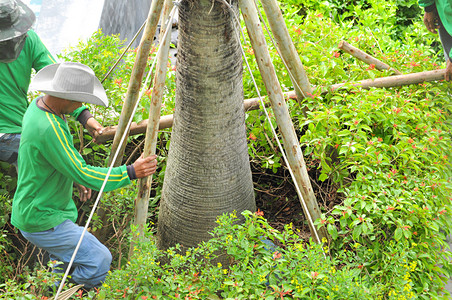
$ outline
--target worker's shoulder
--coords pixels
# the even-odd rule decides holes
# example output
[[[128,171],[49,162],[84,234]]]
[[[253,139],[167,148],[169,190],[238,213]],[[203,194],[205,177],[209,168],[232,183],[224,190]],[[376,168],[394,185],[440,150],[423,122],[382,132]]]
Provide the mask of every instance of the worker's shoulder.
[[[59,123],[56,116],[50,113],[43,110],[37,106],[37,101],[39,98],[32,101],[29,106],[23,118],[23,125],[22,134],[29,132],[39,135],[40,134],[44,134],[48,131],[52,130],[56,127],[60,127]]]
[[[40,41],[40,39],[37,33],[32,29],[30,29],[27,33],[27,38],[30,38],[30,40],[35,42],[36,41]]]

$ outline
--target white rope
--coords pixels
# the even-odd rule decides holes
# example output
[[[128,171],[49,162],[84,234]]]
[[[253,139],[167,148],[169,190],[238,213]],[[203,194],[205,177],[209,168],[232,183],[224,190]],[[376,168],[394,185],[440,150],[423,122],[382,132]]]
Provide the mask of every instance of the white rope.
[[[124,49],[122,53],[115,63],[110,69],[104,77],[101,82],[102,83],[107,79],[110,74],[116,67],[124,56],[127,51],[138,36],[144,28],[145,25],[147,21],[145,21],[140,28],[136,33],[125,49]]]
[[[57,300],[60,293],[66,280],[71,267],[74,261],[85,234],[100,200],[102,194],[111,172],[114,164],[120,151],[116,151],[116,152],[107,173],[96,200],[94,204],[85,226],[81,236],[75,249],[65,273],[60,283],[60,285],[54,299]],[[148,84],[150,78],[158,56],[161,48],[159,46],[157,53],[154,58],[151,67],[147,76],[144,84],[139,96],[138,100],[140,100],[146,91]],[[137,101],[135,105],[132,113],[130,117],[124,133],[121,138],[118,149],[120,149],[126,137],[130,127],[137,108],[140,101]],[[165,40],[170,28],[172,24],[172,20],[174,16],[177,6],[174,6],[170,13],[170,16],[167,21],[167,24],[163,40]]]
[[[301,200],[302,205],[307,217],[308,221],[310,225],[313,230],[317,240],[321,243],[318,233],[314,225],[312,218],[304,200],[297,182],[294,176],[293,171],[289,163],[286,155],[284,149],[281,144],[278,136],[269,116],[264,102],[262,98],[258,87],[247,59],[242,44],[241,46],[241,51],[253,82],[255,88],[264,111],[267,119],[282,155],[285,162],[292,178],[298,195]],[[238,40],[240,40],[240,32],[244,38],[244,34],[240,24],[239,20],[231,6],[224,0],[217,0],[224,3],[231,10],[232,14],[237,22],[238,29],[240,27],[240,31],[236,28],[236,32]],[[322,252],[326,259],[326,254]]]

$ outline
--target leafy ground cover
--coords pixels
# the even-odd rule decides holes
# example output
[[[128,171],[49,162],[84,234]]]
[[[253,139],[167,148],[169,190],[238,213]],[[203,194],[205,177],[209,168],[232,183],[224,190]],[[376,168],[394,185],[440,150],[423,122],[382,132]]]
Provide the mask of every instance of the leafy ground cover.
[[[438,39],[425,30],[416,1],[288,1],[281,4],[287,25],[315,91],[312,97],[299,102],[288,100],[322,214],[316,225],[326,226],[332,239],[321,246],[309,243],[309,230],[302,214],[288,174],[266,120],[259,111],[247,112],[249,148],[258,206],[265,216],[248,213],[245,225],[234,224],[234,216],[221,216],[212,240],[186,253],[178,253],[175,248],[163,253],[153,243],[153,227],[149,228],[148,236],[137,246],[130,262],[123,253],[127,253],[134,194],[133,187],[105,194],[104,205],[115,233],[106,243],[113,252],[115,265],[104,286],[84,297],[146,299],[215,299],[219,298],[232,299],[447,299],[443,286],[452,271],[445,252],[445,235],[450,232],[451,206],[451,119],[450,83],[434,82],[396,88],[360,90],[349,86],[323,95],[322,88],[333,84],[392,75],[390,71],[379,71],[338,50],[337,44],[343,39],[406,74],[445,67]],[[5,195],[1,197],[2,227],[0,269],[4,277],[0,286],[4,297],[18,299],[40,298],[53,279],[44,266],[35,268],[20,255],[28,252],[7,219],[14,187],[14,175],[4,171],[0,187]],[[121,51],[117,37],[106,37],[99,31],[87,42],[65,53],[64,59],[82,62],[91,66],[99,78],[103,77]],[[94,112],[103,124],[116,124],[135,54],[133,50],[127,53],[122,64],[104,84],[114,105],[109,109],[95,108]],[[170,139],[170,130],[160,133],[158,149],[162,166],[154,183],[150,221],[157,220],[159,194],[165,171],[164,163]],[[75,141],[89,163],[102,165],[109,152],[109,145],[91,144],[89,135],[80,133]],[[286,92],[292,89],[288,74],[269,39],[268,44],[280,82]],[[171,65],[162,114],[170,114],[173,110],[175,68]],[[131,137],[125,159],[133,159],[140,151],[141,137]],[[244,71],[245,99],[257,96],[249,76]],[[134,121],[146,119],[149,96],[145,95]],[[256,65],[251,64],[261,92],[265,90]],[[248,43],[243,41],[249,62],[253,62],[253,52]],[[80,207],[80,219],[82,223],[90,206]],[[91,230],[107,225],[97,220]],[[218,256],[227,252],[227,264]],[[81,132],[75,123],[71,123],[75,132]]]

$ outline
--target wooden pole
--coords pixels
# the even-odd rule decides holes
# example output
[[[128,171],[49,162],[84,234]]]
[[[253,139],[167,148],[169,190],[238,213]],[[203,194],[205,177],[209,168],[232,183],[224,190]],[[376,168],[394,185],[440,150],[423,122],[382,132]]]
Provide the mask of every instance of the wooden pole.
[[[445,69],[438,69],[440,70],[427,71],[402,75],[398,75],[358,81],[355,83],[345,83],[335,84],[330,86],[329,90],[334,91],[337,89],[349,84],[366,89],[374,87],[382,88],[404,86],[402,85],[418,84],[427,81],[432,81],[443,80],[445,75]],[[324,93],[328,92],[328,89],[321,92]]]
[[[276,1],[277,0],[261,0],[262,5],[267,17],[271,29],[282,57],[289,72],[293,76],[290,76],[292,82],[296,93],[298,101],[300,101],[307,96],[312,95],[312,89],[302,63],[296,49],[290,36],[280,9]]]
[[[312,222],[308,222],[313,238],[316,242],[321,243],[323,238],[328,238],[327,232],[324,226],[317,230],[313,224],[315,220],[320,218],[320,210],[313,191],[299,142],[279,83],[272,63],[270,57],[261,25],[259,21],[257,10],[253,1],[249,0],[240,0],[239,3],[245,22],[261,75],[267,91],[283,141],[287,154],[289,165],[293,172],[295,181],[300,189],[297,189],[302,207],[307,218],[312,220]]]
[[[163,26],[168,22],[172,26],[171,20],[168,20],[170,12],[173,6],[172,0],[165,0],[164,7],[161,20],[162,28],[159,39],[160,43],[156,65],[155,75],[153,82],[153,89],[151,97],[151,103],[149,113],[149,120],[147,126],[144,149],[144,156],[147,157],[156,153],[156,149],[159,126],[160,114],[165,86],[170,44],[171,42],[171,26],[168,30],[170,31],[164,36],[167,26]],[[139,235],[134,237],[134,239],[143,237],[143,235],[148,213],[149,199],[152,181],[152,175],[145,178],[141,178],[139,181],[138,193],[135,203],[134,224],[137,228]],[[134,242],[132,239],[129,251],[129,258],[133,254]]]
[[[370,65],[372,64],[376,66],[374,67],[379,70],[390,70],[394,72],[394,73],[398,75],[402,75],[402,73],[396,69],[391,67],[387,64],[379,60],[359,49],[351,45],[344,41],[340,41],[338,45],[339,49],[340,49],[359,59],[364,62]]]
[[[100,144],[104,143],[109,140],[113,139],[114,136],[117,130],[117,126],[112,126],[110,127],[106,127],[103,131],[102,135],[96,135],[96,142]],[[138,123],[132,122],[130,129],[129,134],[132,135],[142,134],[146,132],[148,125],[149,120],[147,119]],[[171,128],[173,124],[173,114],[167,115],[161,117],[158,125],[160,130],[167,128]],[[253,99],[248,99],[244,101],[244,105],[245,111],[254,110],[258,109],[260,106],[259,98],[251,98]],[[293,99],[297,99],[294,93],[292,91]]]
[[[126,129],[129,119],[138,100],[143,75],[147,64],[148,58],[153,41],[163,5],[163,0],[154,0],[151,4],[144,33],[142,37],[130,79],[128,88],[119,121],[118,126],[112,146],[111,153],[109,159],[109,165],[111,164],[116,151],[120,151],[115,162],[113,166],[117,166],[121,165],[124,151],[126,144],[124,143],[119,149],[119,145],[122,135],[127,134]]]
[[[151,4],[146,22],[146,26],[142,37],[135,62],[133,68],[120,117],[118,125],[118,129],[115,134],[110,155],[108,161],[108,165],[118,166],[122,164],[122,159],[126,145],[126,141],[119,147],[123,135],[126,135],[124,141],[128,140],[127,139],[128,132],[126,132],[128,123],[138,99],[140,91],[142,78],[146,67],[150,50],[152,45],[163,4],[163,0],[154,0]],[[105,225],[107,221],[106,211],[100,206],[97,213],[101,221],[104,226],[95,232],[95,236],[102,242],[105,241],[109,234],[108,232],[112,228]],[[118,152],[117,160],[113,161],[116,152]]]
[[[403,85],[416,84],[424,82],[442,80],[444,79],[445,69],[435,70],[396,76],[384,77],[359,81],[355,83],[341,83],[330,86],[329,89],[325,88],[323,89],[322,93],[326,93],[329,91],[333,91],[348,84],[366,89],[372,87],[394,87]],[[96,141],[97,143],[101,144],[112,139],[117,131],[117,126],[111,126],[105,128],[102,135],[95,135]],[[129,134],[134,135],[145,133],[146,131],[148,120],[146,119],[137,124],[136,122],[132,123]],[[245,111],[260,109],[259,98],[252,98],[244,101]],[[159,129],[171,128],[173,123],[173,115],[165,115],[160,118]],[[283,94],[286,99],[297,99],[296,91],[290,91]]]

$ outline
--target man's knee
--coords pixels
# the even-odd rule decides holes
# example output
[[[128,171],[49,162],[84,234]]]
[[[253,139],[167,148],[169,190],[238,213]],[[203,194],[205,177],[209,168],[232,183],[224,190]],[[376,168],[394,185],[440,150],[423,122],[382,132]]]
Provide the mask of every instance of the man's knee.
[[[108,248],[104,247],[104,251],[102,251],[102,255],[103,256],[99,257],[99,273],[106,273],[110,270],[110,266],[112,261],[112,256]]]
[[[88,253],[89,261],[86,265],[87,269],[86,271],[88,272],[90,276],[96,277],[106,273],[110,270],[110,266],[112,261],[112,256],[108,248],[103,245],[99,243],[91,249],[90,253]]]
[[[112,260],[112,256],[109,250],[105,246],[100,249],[93,249],[93,250],[90,256],[91,258],[91,262],[85,264],[81,264],[77,266],[72,274],[72,278],[76,283],[83,284],[88,288],[96,287],[100,285],[105,279],[109,271]]]

